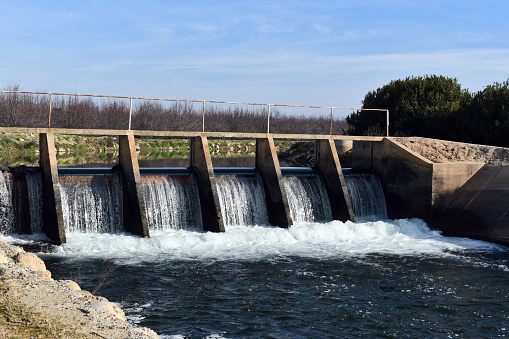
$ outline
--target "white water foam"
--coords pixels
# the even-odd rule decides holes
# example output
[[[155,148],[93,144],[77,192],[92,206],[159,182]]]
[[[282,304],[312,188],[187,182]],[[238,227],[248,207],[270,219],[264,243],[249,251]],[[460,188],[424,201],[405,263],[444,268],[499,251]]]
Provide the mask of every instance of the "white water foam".
[[[438,231],[430,230],[424,221],[417,219],[369,222],[363,223],[339,222],[298,224],[287,229],[265,226],[244,227],[240,226],[228,226],[225,233],[197,232],[181,230],[155,231],[151,233],[151,238],[142,238],[126,234],[69,234],[67,238],[68,242],[58,248],[58,253],[54,254],[78,259],[83,257],[108,258],[123,264],[136,264],[150,262],[159,262],[167,260],[263,260],[281,256],[294,257],[327,258],[360,257],[371,254],[412,255],[432,255],[445,256],[457,251],[470,250],[495,250],[503,247],[488,243],[462,238],[443,237]]]

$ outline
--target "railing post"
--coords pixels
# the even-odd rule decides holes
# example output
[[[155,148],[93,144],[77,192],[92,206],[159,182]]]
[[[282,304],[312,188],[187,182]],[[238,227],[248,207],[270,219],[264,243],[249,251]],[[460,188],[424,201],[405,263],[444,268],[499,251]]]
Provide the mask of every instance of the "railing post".
[[[332,135],[333,123],[333,107],[331,107],[331,113],[330,128],[330,135]]]
[[[270,132],[270,114],[271,116],[270,110],[270,106],[272,105],[268,104],[267,107],[268,105],[268,110],[267,131],[268,135]]]
[[[205,132],[205,101],[203,101],[202,117],[202,132]]]
[[[130,97],[130,106],[129,117],[128,130],[131,130],[132,114],[132,97]]]
[[[387,137],[389,137],[389,110],[386,110],[387,116]]]
[[[49,93],[49,113],[48,124],[48,128],[51,128],[51,121],[52,105],[52,93]]]

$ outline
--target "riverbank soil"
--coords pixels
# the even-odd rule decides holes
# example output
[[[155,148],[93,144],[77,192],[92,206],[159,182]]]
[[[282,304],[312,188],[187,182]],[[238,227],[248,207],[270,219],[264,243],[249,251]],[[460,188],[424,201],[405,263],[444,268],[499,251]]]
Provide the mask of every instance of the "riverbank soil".
[[[492,165],[505,165],[509,164],[509,149],[507,148],[483,145],[462,143],[458,142],[434,139],[418,137],[395,137],[390,139],[392,139],[403,145],[413,151],[423,156],[429,160],[437,163],[446,162],[481,162]]]

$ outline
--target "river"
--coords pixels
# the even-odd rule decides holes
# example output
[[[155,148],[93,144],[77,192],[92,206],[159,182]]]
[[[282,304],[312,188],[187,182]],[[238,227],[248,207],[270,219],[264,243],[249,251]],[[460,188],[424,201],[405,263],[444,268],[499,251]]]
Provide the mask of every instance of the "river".
[[[225,234],[219,234],[188,230],[152,231],[150,240],[125,234],[68,234],[68,243],[56,248],[56,252],[40,254],[56,279],[74,279],[85,289],[93,290],[102,272],[106,280],[97,293],[122,304],[131,322],[152,328],[164,338],[332,338],[381,337],[435,338],[472,337],[496,338],[509,336],[509,275],[508,248],[480,241],[442,236],[436,231],[430,230],[421,219],[353,223],[334,221],[326,223],[301,223],[287,229],[265,226],[228,226]]]

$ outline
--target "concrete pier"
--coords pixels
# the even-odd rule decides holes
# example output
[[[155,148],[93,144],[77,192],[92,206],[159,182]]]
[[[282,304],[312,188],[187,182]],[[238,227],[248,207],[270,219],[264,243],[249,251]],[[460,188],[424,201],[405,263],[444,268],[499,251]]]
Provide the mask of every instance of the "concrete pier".
[[[64,224],[61,199],[60,188],[58,177],[58,171],[53,133],[49,132],[40,134],[40,166],[42,178],[43,204],[43,230],[52,241],[59,245],[66,242],[65,226]]]
[[[355,219],[350,198],[349,197],[346,185],[335,144],[332,139],[315,140],[315,170],[320,173],[326,189],[328,196],[330,202],[333,220],[347,221],[348,220],[354,222]]]
[[[270,223],[279,227],[286,228],[292,225],[293,223],[290,213],[288,201],[285,188],[283,182],[281,171],[273,139],[270,135],[265,138],[258,138],[256,142],[256,169],[261,176],[265,192],[267,208]]]
[[[207,231],[218,232],[224,232],[225,230],[217,190],[216,182],[213,170],[207,136],[198,136],[191,138],[191,169],[196,178],[200,200],[201,209],[203,221],[203,229]]]
[[[141,188],[141,181],[137,157],[134,136],[131,134],[119,136],[119,164],[123,173],[123,197],[124,229],[128,232],[144,237],[149,237],[149,231],[146,213],[146,209]]]

